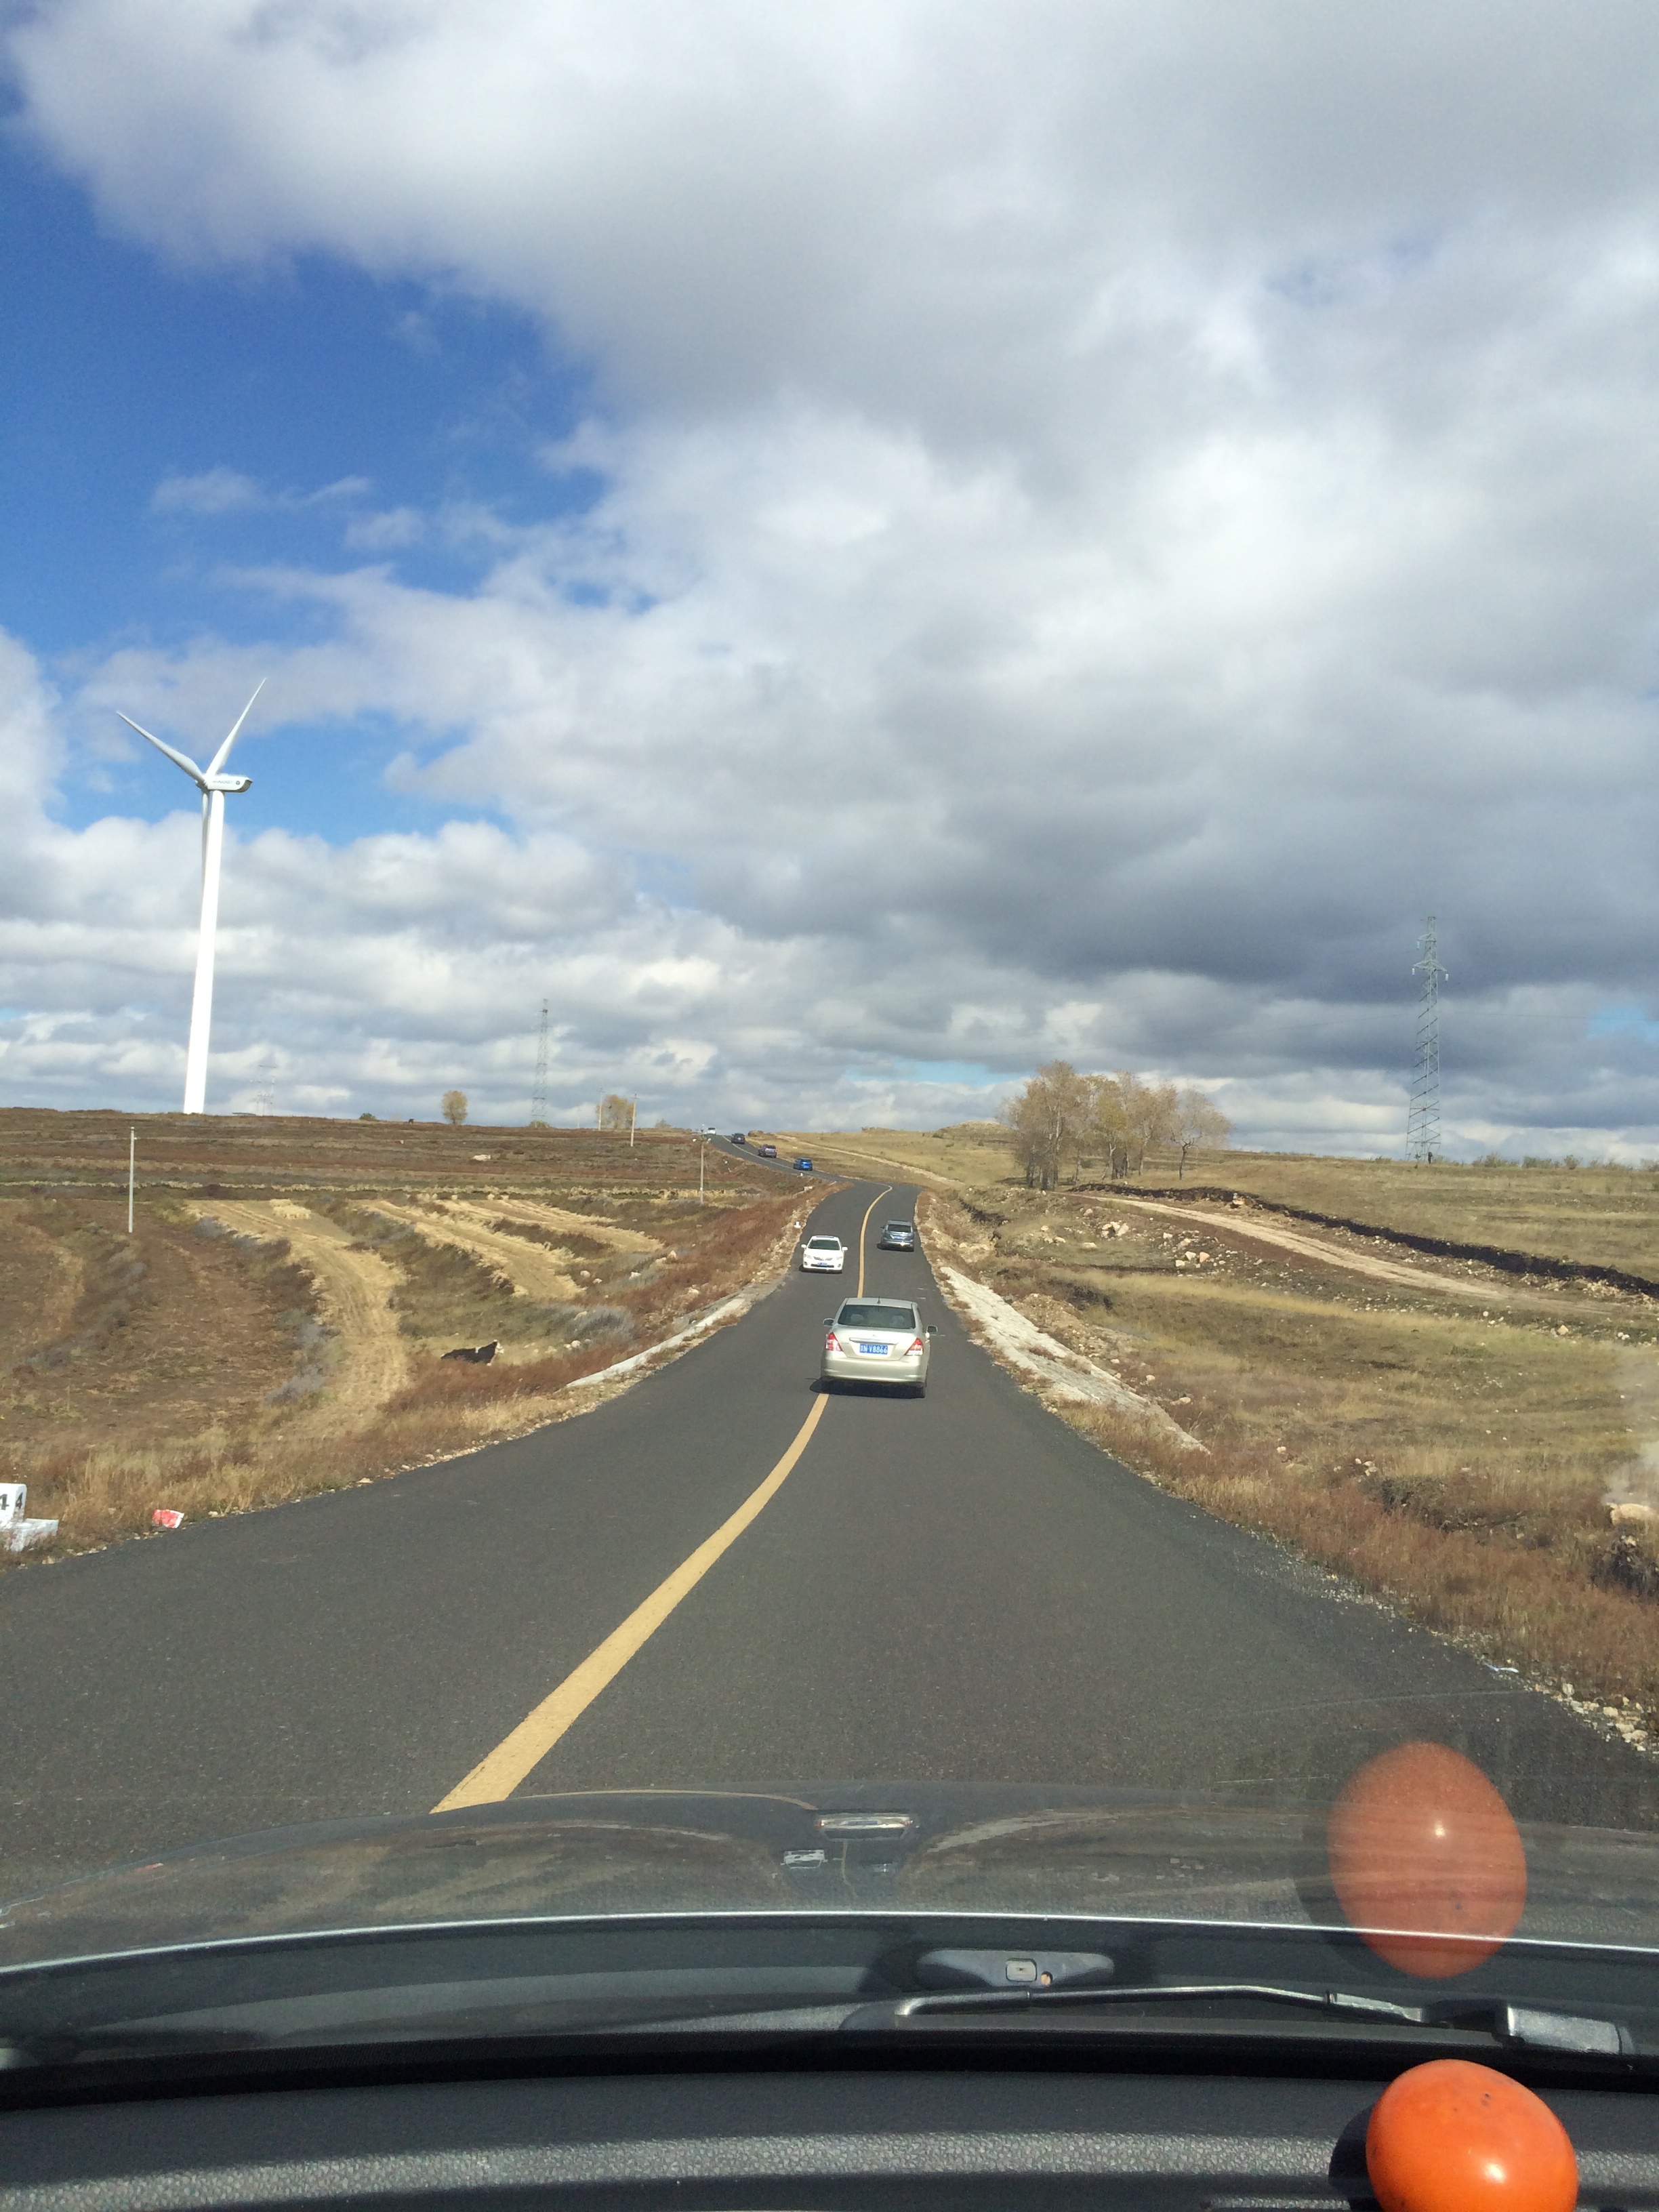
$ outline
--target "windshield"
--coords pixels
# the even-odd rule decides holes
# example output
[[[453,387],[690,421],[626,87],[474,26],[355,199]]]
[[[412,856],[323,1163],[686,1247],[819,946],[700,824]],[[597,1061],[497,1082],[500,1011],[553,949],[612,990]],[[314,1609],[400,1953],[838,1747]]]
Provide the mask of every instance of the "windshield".
[[[850,1301],[842,1304],[836,1317],[836,1326],[869,1330],[913,1331],[919,1325],[915,1308],[890,1302]]]
[[[1465,0],[1382,37],[1362,10],[1231,8],[838,10],[569,7],[267,8],[55,0],[7,13],[7,554],[0,559],[0,1633],[5,1654],[0,1972],[149,1948],[665,1917],[837,1922],[823,1955],[896,2003],[947,1981],[975,1914],[1019,1922],[1009,1960],[1110,1957],[1113,1976],[1278,1985],[1325,1957],[1330,1992],[1599,2011],[1614,1952],[1659,1966],[1659,641],[1648,556],[1659,15],[1545,10],[1517,40]]]

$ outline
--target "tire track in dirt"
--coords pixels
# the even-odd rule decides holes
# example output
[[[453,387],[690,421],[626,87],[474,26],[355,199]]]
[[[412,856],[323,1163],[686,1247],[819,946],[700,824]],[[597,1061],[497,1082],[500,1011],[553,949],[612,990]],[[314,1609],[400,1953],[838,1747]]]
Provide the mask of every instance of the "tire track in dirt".
[[[197,1215],[218,1220],[228,1229],[268,1242],[284,1239],[295,1261],[311,1278],[317,1288],[320,1317],[339,1340],[338,1365],[320,1400],[295,1416],[289,1431],[319,1433],[359,1427],[406,1383],[410,1370],[410,1341],[402,1335],[390,1301],[400,1281],[398,1273],[377,1254],[352,1249],[349,1236],[334,1223],[289,1201],[261,1202],[218,1200],[194,1207]]]
[[[85,1278],[82,1259],[24,1218],[24,1206],[12,1200],[0,1206],[0,1364],[10,1369],[66,1334]]]

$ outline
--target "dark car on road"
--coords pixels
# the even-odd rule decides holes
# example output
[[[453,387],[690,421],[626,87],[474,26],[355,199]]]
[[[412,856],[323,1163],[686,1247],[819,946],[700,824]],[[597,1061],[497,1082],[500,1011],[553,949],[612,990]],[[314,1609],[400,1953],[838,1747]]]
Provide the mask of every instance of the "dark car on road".
[[[732,1132],[730,1139],[733,1145],[741,1146],[745,1146],[748,1142],[746,1133]]]
[[[878,1249],[913,1251],[916,1245],[916,1236],[914,1224],[907,1221],[890,1221],[884,1224],[878,1243]]]
[[[809,1158],[804,1156],[795,1159],[792,1164],[798,1170],[809,1173],[813,1171],[813,1161]]]
[[[763,1144],[757,1149],[760,1157],[775,1160],[777,1157],[776,1146],[770,1144]]]

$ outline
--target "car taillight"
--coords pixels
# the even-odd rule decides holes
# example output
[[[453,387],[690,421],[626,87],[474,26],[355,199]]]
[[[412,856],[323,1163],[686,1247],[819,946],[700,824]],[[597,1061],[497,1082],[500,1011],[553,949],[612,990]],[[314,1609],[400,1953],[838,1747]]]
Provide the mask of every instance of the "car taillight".
[[[826,1336],[826,1351],[841,1353],[843,1350],[832,1329]]]
[[[922,1352],[927,1349],[924,1337],[918,1335],[914,1340],[904,1356],[910,1356]]]

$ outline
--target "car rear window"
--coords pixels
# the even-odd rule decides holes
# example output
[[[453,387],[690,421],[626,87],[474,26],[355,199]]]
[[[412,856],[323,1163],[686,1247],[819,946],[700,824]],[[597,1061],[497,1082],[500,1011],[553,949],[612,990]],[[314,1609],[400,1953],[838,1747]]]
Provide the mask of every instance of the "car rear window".
[[[844,1304],[838,1315],[836,1326],[852,1329],[905,1331],[915,1332],[918,1327],[915,1309],[891,1304],[854,1301]]]
[[[890,1234],[896,1232],[910,1233],[911,1224],[907,1222],[889,1222],[885,1226],[885,1233]]]

